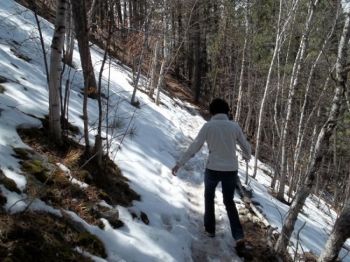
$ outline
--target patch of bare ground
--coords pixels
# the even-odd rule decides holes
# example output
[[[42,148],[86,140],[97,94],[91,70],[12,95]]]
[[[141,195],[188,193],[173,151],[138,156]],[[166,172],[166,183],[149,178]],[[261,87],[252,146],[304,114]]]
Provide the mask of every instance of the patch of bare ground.
[[[104,248],[100,241],[94,236],[86,232],[78,232],[66,223],[64,219],[45,213],[40,213],[26,212],[11,215],[0,213],[0,226],[1,230],[0,241],[0,260],[5,262],[24,261],[34,261],[38,262],[45,261],[92,261],[91,259],[83,256],[74,249],[79,247],[83,250],[101,257],[107,257]]]
[[[246,235],[246,239],[248,243],[248,245],[252,247],[251,254],[251,258],[246,258],[245,261],[253,261],[255,262],[262,261],[261,258],[267,259],[263,261],[268,261],[275,262],[279,261],[274,252],[272,248],[268,246],[266,239],[266,230],[263,225],[251,221],[247,221],[243,223],[243,227]]]
[[[87,161],[84,152],[84,147],[69,138],[64,138],[64,142],[62,146],[57,146],[49,137],[46,131],[47,128],[44,122],[44,128],[36,129],[20,129],[18,132],[24,142],[30,146],[36,153],[45,157],[43,162],[47,162],[51,164],[61,163],[69,168],[72,177],[89,184],[89,187],[83,189],[71,183],[69,185],[73,191],[66,194],[72,194],[73,199],[83,199],[87,202],[95,202],[101,199],[112,205],[120,205],[127,206],[131,205],[132,201],[140,199],[139,195],[130,188],[128,184],[128,180],[122,175],[120,170],[115,163],[105,155],[103,161],[103,166],[99,168],[96,164],[94,160]],[[67,176],[62,170],[56,168],[47,183],[58,185],[58,187],[65,187],[65,182],[69,182]],[[21,167],[25,168],[27,162],[24,160]],[[60,191],[64,188],[58,188]]]
[[[103,229],[104,225],[100,218],[106,219],[112,227],[117,228],[123,226],[123,222],[119,220],[118,210],[100,204],[103,199],[109,204],[127,206],[131,205],[132,201],[140,199],[139,195],[129,187],[127,178],[123,177],[120,170],[115,163],[105,156],[103,167],[97,169],[94,160],[87,163],[83,147],[70,138],[65,137],[62,146],[58,146],[49,138],[45,121],[43,121],[44,128],[18,129],[17,131],[21,138],[32,149],[22,148],[13,148],[14,156],[20,160],[22,174],[27,178],[27,184],[24,190],[29,199],[40,199],[49,205],[59,210],[69,210],[74,212],[87,222]],[[106,256],[103,245],[98,238],[88,233],[82,225],[76,225],[67,215],[60,218],[49,214],[38,212],[31,212],[29,208],[19,214],[10,215],[0,208],[0,261],[90,261],[90,259],[82,256],[76,249],[78,247],[94,255],[102,257]],[[9,190],[21,193],[13,181],[0,172],[0,183]],[[0,189],[0,203],[2,207],[8,201]],[[68,171],[59,167],[56,163],[61,163],[69,169]]]
[[[263,223],[258,221],[258,219],[249,219],[255,216],[246,216],[250,217],[242,220],[242,225],[244,229],[246,241],[247,241],[248,245],[252,247],[250,254],[250,257],[245,258],[245,261],[258,262],[264,261],[275,262],[283,261],[285,262],[289,262],[293,261],[289,255],[287,254],[283,257],[277,255],[274,251],[273,246],[277,240],[276,235],[268,235],[269,230]]]

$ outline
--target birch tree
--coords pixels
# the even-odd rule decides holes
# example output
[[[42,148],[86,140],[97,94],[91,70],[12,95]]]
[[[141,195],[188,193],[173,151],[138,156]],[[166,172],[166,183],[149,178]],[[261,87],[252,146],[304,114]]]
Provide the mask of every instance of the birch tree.
[[[150,15],[152,13],[152,9],[149,14],[147,16],[144,27],[145,28],[143,45],[141,51],[141,53],[138,59],[137,60],[137,69],[135,68],[133,69],[138,71],[136,71],[136,76],[134,77],[133,82],[134,87],[133,92],[131,97],[131,101],[130,103],[135,106],[139,106],[139,102],[136,98],[136,92],[138,88],[138,85],[141,74],[142,66],[144,58],[144,54],[145,54],[148,42],[149,33],[149,29]]]
[[[306,52],[308,48],[309,36],[311,28],[311,24],[314,16],[315,10],[319,0],[311,0],[309,3],[307,20],[306,19],[304,32],[301,39],[299,48],[293,67],[290,83],[287,102],[287,108],[286,117],[284,121],[284,125],[282,130],[281,143],[281,164],[280,169],[279,188],[277,196],[277,199],[284,200],[284,191],[286,180],[286,163],[287,159],[286,152],[286,141],[290,123],[292,111],[292,106],[296,90],[299,83],[299,78],[301,69],[305,58]]]
[[[113,14],[114,7],[114,3],[110,3],[110,5],[108,5],[108,10],[109,8],[108,15],[109,18],[108,23],[108,36],[107,36],[105,48],[98,79],[98,95],[97,99],[98,105],[98,122],[97,133],[95,137],[94,154],[96,155],[97,163],[98,167],[102,167],[103,150],[102,141],[103,140],[102,135],[102,127],[103,115],[102,100],[101,95],[102,97],[102,77],[106,61],[107,61],[108,50],[110,46],[110,43],[112,35],[114,21],[113,20],[114,12]]]
[[[67,5],[67,0],[57,0],[57,7],[54,33],[51,45],[50,65],[49,90],[49,133],[57,143],[62,144],[61,118],[60,113],[61,113],[60,104],[60,93],[59,89],[60,83],[60,77],[62,69],[61,63],[64,43],[65,27],[65,21]]]
[[[337,261],[339,253],[346,240],[350,237],[350,198],[348,198],[339,216],[336,221],[333,229],[331,234],[326,242],[325,247],[320,256],[317,262],[328,262]]]
[[[313,78],[315,74],[316,68],[319,62],[321,57],[324,53],[326,47],[328,43],[334,32],[337,23],[339,11],[339,5],[337,8],[337,12],[335,17],[334,22],[328,34],[323,42],[322,46],[318,54],[311,67],[309,75],[306,83],[304,101],[302,107],[298,126],[298,130],[296,142],[294,152],[294,166],[293,171],[297,170],[299,162],[301,150],[305,134],[305,130],[307,129],[309,120],[312,115],[311,113],[308,118],[305,122],[306,114],[306,107],[309,101],[309,96],[310,96],[309,92],[311,87],[311,83]],[[314,112],[315,110],[311,111]]]
[[[69,65],[72,65],[73,56],[74,48],[74,40],[75,42],[74,33],[74,22],[73,17],[71,0],[69,0],[68,3],[69,8],[67,8],[66,23],[66,44],[64,58],[65,63]]]
[[[324,153],[324,149],[329,147],[329,141],[339,119],[343,113],[341,108],[344,98],[344,94],[346,90],[347,74],[346,66],[348,63],[348,44],[350,36],[350,13],[346,13],[346,15],[343,30],[339,41],[337,58],[336,63],[335,91],[328,117],[326,121],[319,132],[315,146],[314,153],[311,159],[310,164],[305,177],[305,181],[301,186],[295,197],[285,219],[280,235],[276,243],[275,248],[276,252],[281,254],[285,253],[298,216],[308,196],[309,196],[316,181],[316,177],[319,171]]]
[[[159,43],[160,42],[156,41],[154,49],[154,55],[151,68],[150,79],[148,96],[151,98],[153,97],[154,91],[156,87],[157,78],[158,60],[158,55]]]
[[[164,83],[165,72],[166,60],[166,56],[162,61],[159,76],[157,86],[156,92],[156,96],[155,101],[156,105],[159,105],[160,103],[160,92]]]
[[[246,56],[248,42],[249,32],[249,11],[250,1],[248,0],[246,1],[245,14],[245,35],[243,48],[242,53],[242,58],[240,76],[239,84],[239,88],[237,100],[237,107],[235,117],[235,121],[237,121],[238,122],[240,117],[241,111],[242,98],[243,88],[244,73],[246,69]]]
[[[254,166],[253,177],[256,177],[257,171],[257,163],[259,155],[262,126],[263,124],[263,118],[267,96],[269,91],[271,78],[272,76],[272,72],[281,41],[282,35],[286,29],[289,24],[291,18],[293,17],[297,7],[298,7],[299,0],[293,0],[292,7],[287,16],[283,24],[282,28],[280,28],[283,6],[283,2],[284,1],[280,0],[278,20],[277,23],[277,30],[275,40],[275,45],[268,72],[265,85],[264,92],[261,102],[259,112],[257,132],[256,136],[255,157]]]

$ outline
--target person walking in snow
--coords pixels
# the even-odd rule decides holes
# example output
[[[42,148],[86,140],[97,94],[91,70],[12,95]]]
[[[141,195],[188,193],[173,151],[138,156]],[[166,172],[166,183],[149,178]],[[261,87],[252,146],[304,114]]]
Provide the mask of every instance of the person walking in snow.
[[[215,237],[215,211],[214,202],[216,185],[221,182],[223,196],[223,200],[227,213],[229,219],[232,236],[236,241],[236,250],[245,248],[244,239],[244,233],[234,201],[234,192],[238,179],[238,162],[236,154],[236,144],[238,144],[242,150],[243,159],[249,161],[251,154],[251,147],[237,122],[230,121],[228,116],[230,109],[228,104],[224,99],[216,98],[209,104],[209,111],[212,117],[208,122],[203,125],[195,139],[173,168],[171,173],[175,176],[178,170],[192,157],[197,153],[206,141],[209,151],[209,156],[206,165],[204,180],[204,184],[205,190],[204,195],[205,201],[204,224],[206,235],[210,237]]]

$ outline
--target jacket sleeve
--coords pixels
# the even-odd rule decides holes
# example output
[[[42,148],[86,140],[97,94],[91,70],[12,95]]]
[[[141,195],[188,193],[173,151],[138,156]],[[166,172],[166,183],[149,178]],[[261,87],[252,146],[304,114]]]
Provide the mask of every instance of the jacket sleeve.
[[[238,135],[237,140],[238,144],[242,150],[242,157],[246,160],[250,160],[251,156],[251,147],[244,134],[243,133],[243,132],[239,125],[237,125],[238,127]]]
[[[206,124],[204,124],[194,141],[191,144],[186,151],[182,156],[177,162],[177,164],[180,168],[182,166],[191,158],[198,152],[203,145],[206,140],[206,133],[207,131]]]

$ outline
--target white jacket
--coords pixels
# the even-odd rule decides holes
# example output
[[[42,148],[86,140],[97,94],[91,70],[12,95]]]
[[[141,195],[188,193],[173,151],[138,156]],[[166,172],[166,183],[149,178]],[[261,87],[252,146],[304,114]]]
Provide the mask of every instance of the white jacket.
[[[209,149],[209,156],[207,161],[206,168],[217,171],[238,171],[238,162],[236,152],[236,144],[238,144],[242,150],[243,158],[249,160],[251,156],[251,148],[238,123],[229,120],[226,114],[216,114],[206,123],[203,126],[195,139],[177,163],[179,167],[183,166],[187,161],[197,153],[206,141]]]

